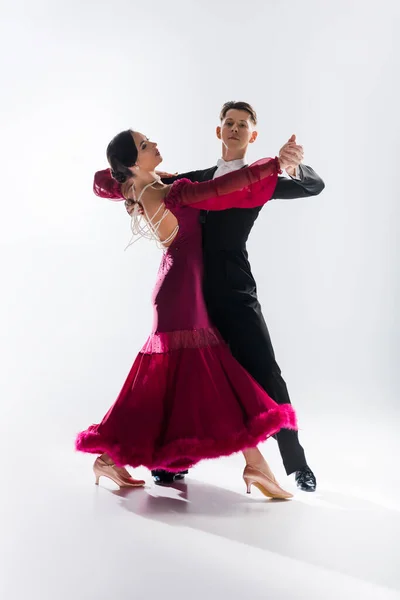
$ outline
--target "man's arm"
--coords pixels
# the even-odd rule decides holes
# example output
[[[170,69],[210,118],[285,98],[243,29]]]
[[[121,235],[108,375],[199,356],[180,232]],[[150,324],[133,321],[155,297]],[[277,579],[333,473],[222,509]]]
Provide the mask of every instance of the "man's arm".
[[[294,179],[289,179],[282,177],[278,177],[278,182],[274,193],[272,197],[274,199],[292,199],[313,196],[320,194],[323,190],[325,186],[323,181],[311,167],[300,164],[298,167],[298,178]]]

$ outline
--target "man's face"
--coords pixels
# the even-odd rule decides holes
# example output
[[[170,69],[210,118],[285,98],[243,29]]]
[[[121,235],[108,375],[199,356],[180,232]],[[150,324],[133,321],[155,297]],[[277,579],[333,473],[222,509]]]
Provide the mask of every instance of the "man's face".
[[[249,143],[253,143],[258,135],[254,125],[251,120],[250,115],[247,111],[234,109],[230,109],[227,113],[221,124],[216,130],[217,136],[222,142],[224,146],[231,150],[239,150],[246,149]]]

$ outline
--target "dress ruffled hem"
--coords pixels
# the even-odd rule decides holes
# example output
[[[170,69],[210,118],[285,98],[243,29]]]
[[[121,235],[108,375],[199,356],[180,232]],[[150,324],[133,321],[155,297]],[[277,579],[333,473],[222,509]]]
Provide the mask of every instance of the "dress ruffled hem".
[[[107,453],[118,466],[130,466],[134,468],[144,466],[151,470],[161,469],[166,471],[175,472],[183,471],[192,467],[201,460],[212,459],[233,454],[260,444],[283,428],[290,429],[297,429],[296,416],[291,404],[278,405],[276,409],[271,409],[251,419],[243,430],[219,440],[194,438],[176,440],[156,449],[152,448],[128,448],[104,437],[98,432],[98,426],[94,425],[78,435],[76,442],[76,449],[83,452],[97,454]]]

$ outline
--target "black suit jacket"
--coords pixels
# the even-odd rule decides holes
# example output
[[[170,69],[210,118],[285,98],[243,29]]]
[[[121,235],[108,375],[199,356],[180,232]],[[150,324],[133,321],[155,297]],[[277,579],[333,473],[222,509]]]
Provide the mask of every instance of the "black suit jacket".
[[[207,303],[210,309],[220,307],[233,302],[239,304],[246,302],[246,298],[252,303],[256,297],[256,284],[252,274],[246,247],[248,237],[262,207],[245,209],[231,209],[220,211],[202,211],[201,218],[203,230],[204,272],[204,292]],[[279,177],[272,199],[293,199],[318,195],[325,187],[324,183],[311,167],[300,164],[299,171],[299,179],[288,179],[284,177]],[[180,174],[173,178],[162,180],[166,183],[171,183],[177,179],[186,178],[194,182],[199,182],[211,180],[216,172],[217,166],[211,168]]]

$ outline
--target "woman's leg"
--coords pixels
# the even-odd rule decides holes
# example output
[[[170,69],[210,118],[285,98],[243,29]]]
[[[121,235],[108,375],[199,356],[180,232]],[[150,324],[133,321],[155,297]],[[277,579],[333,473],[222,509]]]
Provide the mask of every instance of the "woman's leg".
[[[242,451],[246,462],[246,466],[254,467],[269,477],[274,481],[277,481],[271,470],[267,462],[258,447],[253,448],[249,448]]]

